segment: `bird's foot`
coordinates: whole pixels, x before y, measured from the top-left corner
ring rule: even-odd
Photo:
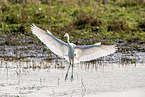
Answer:
[[[70,80],[73,81],[74,81],[73,76],[72,74]]]

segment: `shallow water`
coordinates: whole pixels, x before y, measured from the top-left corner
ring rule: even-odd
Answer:
[[[1,61],[0,70],[0,96],[9,96],[16,97],[14,96],[34,97],[35,96],[40,97],[38,96],[45,97],[97,97],[110,97],[128,97],[127,95],[131,95],[129,97],[135,97],[134,95],[138,95],[136,97],[145,97],[145,63],[129,64],[105,63],[97,63],[93,64],[91,63],[87,63],[75,64],[74,71],[74,82],[70,82],[71,68],[69,74],[68,79],[66,82],[64,79],[66,72],[68,64],[64,62],[63,63],[55,62],[38,61],[32,62],[34,61],[28,62],[14,61],[10,62],[6,61]],[[35,69],[34,67],[35,64]]]

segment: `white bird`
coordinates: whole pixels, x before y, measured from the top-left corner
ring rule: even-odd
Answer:
[[[73,67],[74,63],[78,63],[82,61],[89,61],[100,57],[110,55],[108,54],[113,54],[116,50],[115,45],[101,45],[100,41],[99,43],[92,44],[94,45],[77,46],[74,44],[69,42],[69,35],[66,33],[67,34],[63,35],[67,37],[67,43],[66,43],[59,39],[54,36],[51,32],[47,30],[48,31],[45,31],[39,28],[33,24],[32,23],[31,29],[33,33],[34,34],[50,49],[53,53],[64,58],[69,62],[70,62],[65,78],[66,81],[68,74],[68,72],[71,65],[72,67],[71,81],[72,79],[73,81]]]

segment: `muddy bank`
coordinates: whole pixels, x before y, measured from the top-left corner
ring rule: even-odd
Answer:
[[[32,35],[32,33],[23,33],[25,34],[17,33],[3,33],[3,35],[0,35],[0,58],[4,59],[5,60],[12,60],[10,61],[17,60],[23,60],[28,61],[36,59],[39,60],[46,60],[48,61],[53,60],[57,61],[58,60],[64,60],[62,59],[52,53],[36,36]],[[110,40],[105,39],[99,40],[97,40],[93,38],[91,40],[91,38],[89,39],[80,39],[72,41],[74,43],[77,45],[80,45],[93,44],[95,41],[100,42],[103,44],[116,44],[117,51],[116,52],[116,53],[106,57],[104,57],[97,59],[97,61],[104,62],[118,62],[129,63],[133,63],[140,62],[140,63],[144,62],[145,58],[145,42],[140,40],[136,38],[129,40],[125,41],[121,40],[114,42]],[[64,42],[66,39],[62,38]]]
[[[33,45],[21,46],[0,46],[0,51],[1,49],[0,55],[0,59],[10,61],[15,61],[13,60],[19,61],[17,60],[28,61],[35,61],[37,60],[42,61],[46,60],[44,61],[65,61],[64,59],[54,54],[48,49],[47,50],[46,46],[42,46],[44,45],[38,47],[37,45],[31,44]],[[132,50],[133,51],[127,50],[121,52],[118,50],[117,52],[111,55],[99,58],[95,60],[89,61],[92,62],[108,62],[115,63],[113,62],[118,63],[144,63],[145,61],[145,52],[141,52]]]

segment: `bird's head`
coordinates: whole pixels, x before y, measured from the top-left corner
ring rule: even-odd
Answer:
[[[64,37],[68,37],[69,36],[66,32],[64,36]]]

